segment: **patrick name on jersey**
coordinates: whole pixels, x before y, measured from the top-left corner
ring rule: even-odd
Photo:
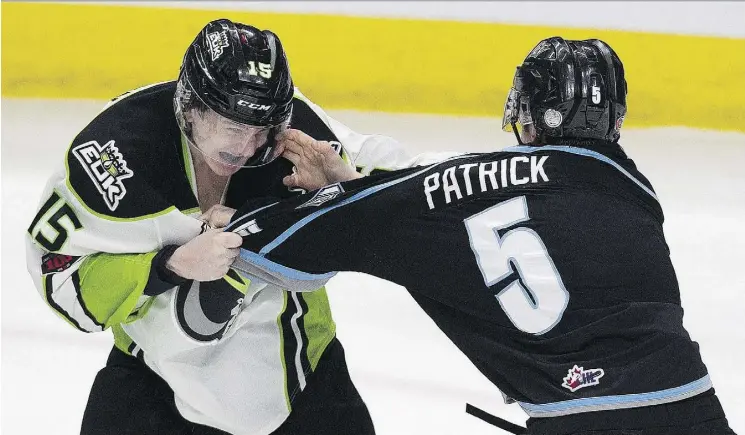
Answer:
[[[468,163],[449,167],[441,171],[428,175],[423,182],[425,196],[430,210],[435,208],[435,198],[443,198],[444,204],[449,204],[455,199],[459,200],[474,194],[474,189],[478,189],[477,194],[506,187],[540,183],[550,181],[543,167],[549,156],[517,156],[488,162],[474,163]],[[477,178],[478,184],[474,185]]]

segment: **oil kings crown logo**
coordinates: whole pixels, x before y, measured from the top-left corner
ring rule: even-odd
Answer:
[[[78,159],[98,190],[110,210],[114,211],[127,193],[123,180],[133,176],[133,172],[127,168],[127,163],[115,145],[115,140],[110,140],[102,147],[97,141],[93,140],[77,146],[72,149],[74,155]]]
[[[211,55],[211,60],[214,61],[218,59],[223,53],[223,49],[229,47],[227,33],[226,31],[221,31],[219,32],[212,32],[207,35],[208,43],[208,49]]]
[[[586,370],[582,367],[574,365],[574,367],[568,371],[568,375],[563,378],[562,387],[566,388],[573,392],[586,387],[599,385],[599,381],[604,375],[604,369],[590,369]]]

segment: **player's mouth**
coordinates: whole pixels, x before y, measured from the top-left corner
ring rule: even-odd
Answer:
[[[219,156],[221,161],[227,164],[237,166],[241,166],[245,160],[246,160],[247,156],[237,155],[230,153],[220,151]]]

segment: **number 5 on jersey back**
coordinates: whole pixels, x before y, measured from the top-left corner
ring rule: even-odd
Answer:
[[[570,297],[539,235],[531,229],[523,227],[514,228],[500,237],[497,231],[530,219],[528,212],[526,197],[522,196],[498,204],[465,219],[464,222],[469,236],[470,244],[487,287],[497,284],[512,275],[513,270],[510,264],[514,264],[515,271],[519,276],[496,295],[497,300],[514,326],[525,332],[538,335],[548,332],[559,322],[567,306]]]

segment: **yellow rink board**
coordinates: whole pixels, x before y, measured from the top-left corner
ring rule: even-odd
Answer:
[[[185,49],[204,24],[211,19],[228,18],[275,31],[286,46],[295,83],[308,97],[325,107],[380,111],[499,116],[516,67],[539,40],[554,35],[572,39],[598,38],[610,43],[625,63],[629,88],[627,126],[685,125],[694,127],[745,131],[745,39],[671,35],[649,33],[447,21],[370,18],[311,14],[284,14],[104,5],[2,2],[2,96],[22,97],[107,99],[147,83],[175,79]]]

